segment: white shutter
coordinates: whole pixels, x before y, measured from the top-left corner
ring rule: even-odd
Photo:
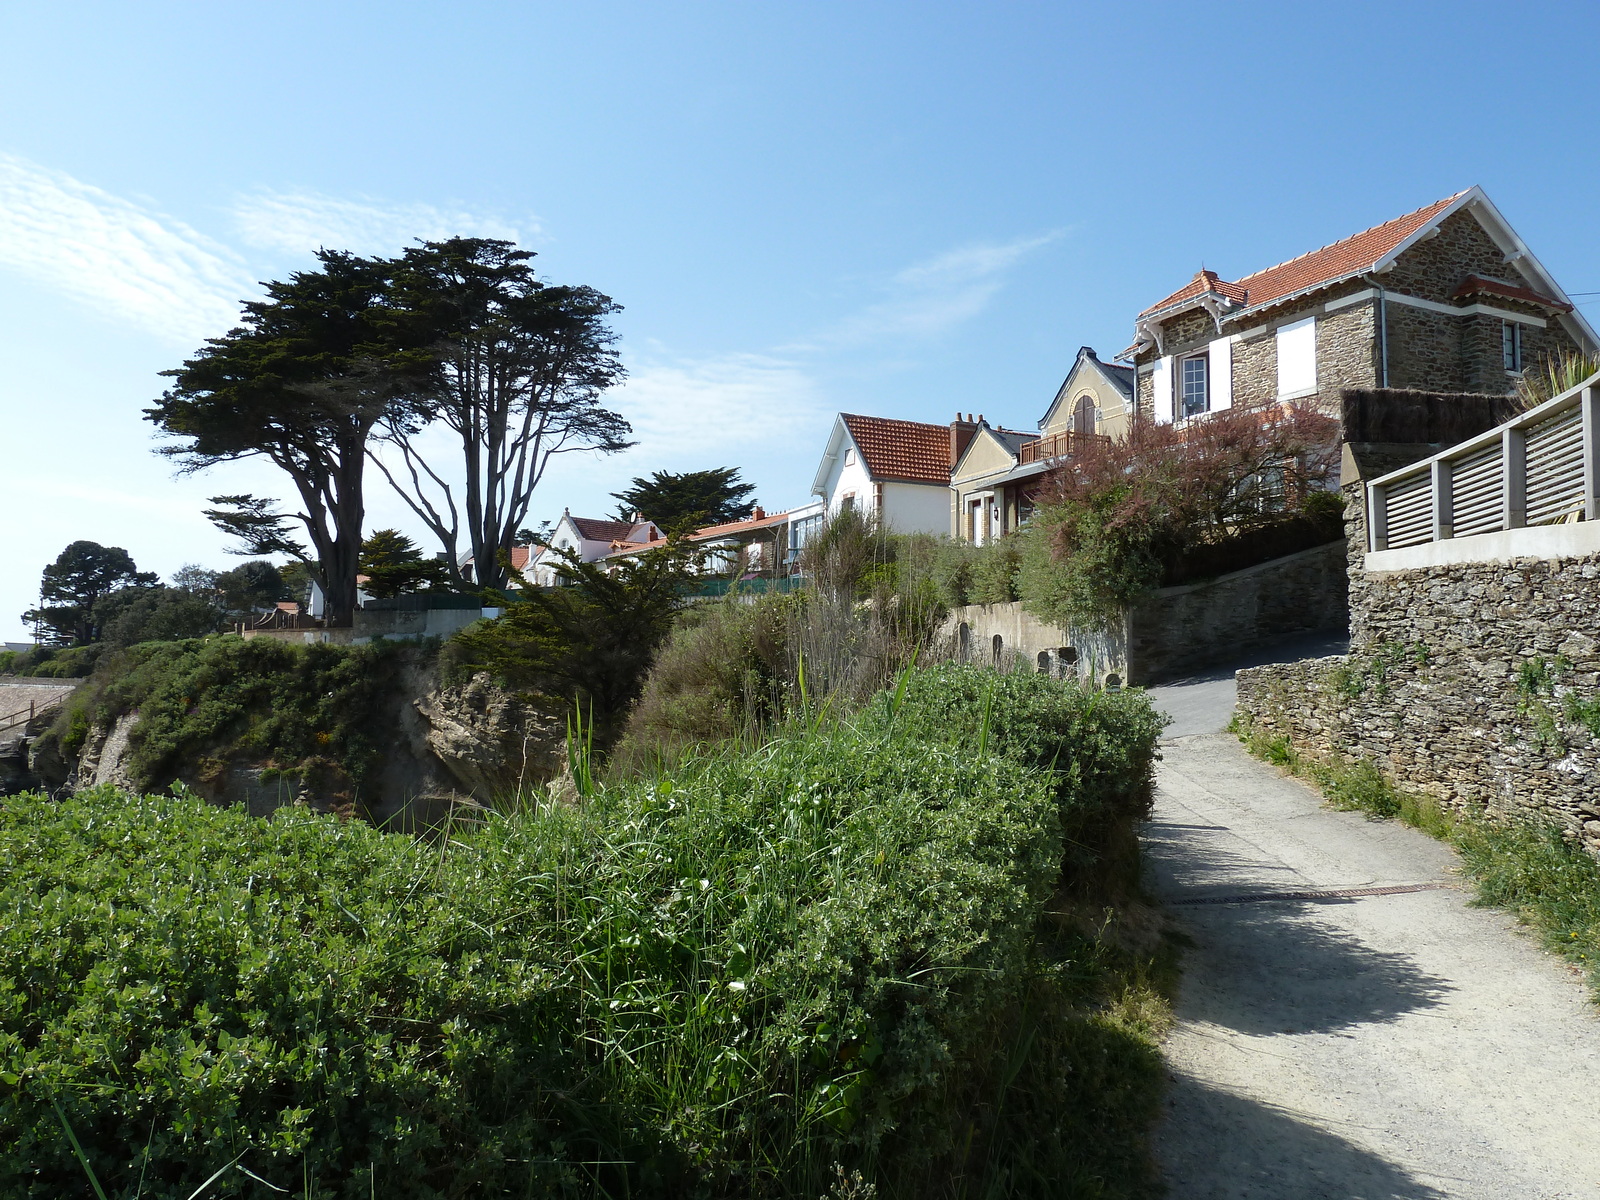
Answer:
[[[1278,398],[1282,399],[1315,391],[1317,386],[1316,360],[1315,318],[1311,317],[1279,328],[1276,333],[1278,365]]]
[[[1173,357],[1169,355],[1160,357],[1156,362],[1152,373],[1154,414],[1154,418],[1158,423],[1171,424],[1174,420],[1174,384]]]
[[[1232,346],[1234,338],[1230,336],[1211,341],[1209,349],[1209,406],[1212,411],[1228,409],[1232,404]]]

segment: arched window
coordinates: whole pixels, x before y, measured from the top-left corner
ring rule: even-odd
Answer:
[[[1096,430],[1096,409],[1094,399],[1091,395],[1085,394],[1079,398],[1074,409],[1072,421],[1072,432],[1082,434],[1093,434]]]
[[[1104,686],[1107,691],[1117,691],[1121,689],[1121,682],[1120,677],[1115,673],[1107,675]]]
[[[1001,660],[1001,656],[1004,648],[1003,639],[1000,634],[994,634],[992,640],[992,655],[994,665],[998,666]]]
[[[958,647],[961,660],[968,661],[971,656],[971,627],[965,622],[961,622],[958,631]]]
[[[1049,650],[1042,650],[1037,655],[1036,661],[1038,673],[1048,675],[1051,673],[1051,656]]]

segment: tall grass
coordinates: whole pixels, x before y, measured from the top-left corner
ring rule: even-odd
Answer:
[[[993,684],[988,753],[973,746],[969,725],[930,712],[934,697],[997,678],[973,669],[914,670],[856,722],[817,715],[777,727],[760,747],[722,745],[621,785],[594,783],[587,798],[458,823],[435,845],[290,808],[266,822],[180,796],[133,798],[102,788],[58,804],[22,797],[0,812],[0,1195],[38,1197],[82,1193],[86,1166],[111,1194],[182,1200],[215,1173],[221,1194],[331,1196],[818,1197],[855,1173],[881,1196],[1135,1196],[1148,1181],[1143,1143],[1160,1076],[1143,949],[1066,898],[1062,873],[1083,868],[1062,830],[1124,818],[1147,786],[1152,722],[1127,695],[1101,709],[1069,683]],[[1128,740],[1122,784],[1100,740]],[[586,717],[573,716],[573,758],[581,760]]]

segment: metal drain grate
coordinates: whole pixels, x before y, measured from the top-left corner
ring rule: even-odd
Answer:
[[[1269,901],[1343,899],[1402,894],[1451,888],[1451,884],[1443,881],[1417,884],[1341,889],[1330,889],[1243,894],[1229,896],[1168,899],[1166,903],[1172,906],[1218,905]]]

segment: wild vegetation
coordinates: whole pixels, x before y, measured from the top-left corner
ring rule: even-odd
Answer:
[[[1561,350],[1543,358],[1536,367],[1525,371],[1517,383],[1515,398],[1518,406],[1524,410],[1532,409],[1562,393],[1581,384],[1600,371],[1600,357],[1576,351]]]
[[[314,781],[320,793],[337,797],[358,812],[374,797],[377,776],[394,737],[392,710],[402,699],[397,678],[408,650],[396,644],[353,647],[291,645],[263,639],[216,638],[146,643],[109,653],[88,683],[73,694],[52,726],[37,741],[36,758],[65,765],[76,759],[92,729],[108,730],[118,718],[137,710],[140,719],[130,732],[124,767],[139,789],[162,789],[182,776],[197,782],[220,775],[235,758],[249,758],[297,781]]]
[[[910,673],[854,720],[802,712],[756,748],[726,746],[683,758],[670,771],[585,790],[579,803],[542,801],[456,829],[437,845],[292,808],[262,821],[179,794],[133,798],[101,788],[59,803],[13,798],[0,811],[0,938],[0,1190],[20,1197],[89,1194],[186,1198],[209,1179],[212,1194],[425,1197],[467,1194],[795,1197],[1095,1196],[1143,1195],[1149,1180],[1143,1137],[1157,1100],[1160,1071],[1152,1041],[1162,1010],[1150,987],[1160,942],[1114,922],[1078,889],[1096,868],[1083,857],[1145,811],[1158,721],[1138,694],[1096,695],[1069,683],[948,666]]]
[[[1066,466],[1048,474],[1035,515],[1024,536],[1018,587],[1026,606],[1044,620],[1063,625],[1098,626],[1152,588],[1190,576],[1227,570],[1339,536],[1341,499],[1326,490],[1338,467],[1337,422],[1311,407],[1292,403],[1267,410],[1239,406],[1183,426],[1136,420],[1125,438],[1087,441]],[[1301,545],[1279,536],[1239,556],[1230,550],[1269,529],[1298,521],[1306,525]]]

